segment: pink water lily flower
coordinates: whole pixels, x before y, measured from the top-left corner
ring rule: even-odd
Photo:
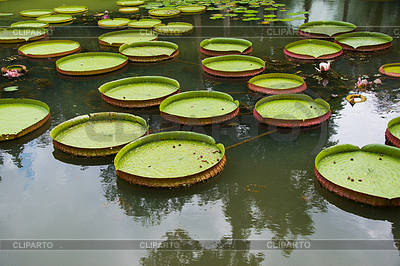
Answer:
[[[105,9],[104,14],[101,18],[102,19],[107,19],[108,17],[108,11],[106,10]]]
[[[358,80],[356,84],[357,87],[360,88],[365,88],[370,86],[371,85],[371,81],[370,83],[367,79],[362,79],[361,81],[361,78],[358,78]]]
[[[319,70],[318,68],[314,68],[318,71],[321,72],[325,72],[330,70],[330,61],[326,62],[325,64],[325,62],[321,62],[319,65]]]

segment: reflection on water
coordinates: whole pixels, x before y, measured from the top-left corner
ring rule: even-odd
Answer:
[[[383,64],[400,61],[397,19],[400,11],[400,2],[348,0],[330,1],[306,0],[302,1],[285,1],[287,12],[309,11],[304,20],[274,23],[267,25],[237,20],[209,20],[210,15],[222,11],[208,11],[200,15],[163,19],[164,24],[175,20],[195,24],[195,32],[184,36],[159,36],[160,40],[178,43],[180,53],[178,58],[158,64],[144,65],[131,64],[120,70],[108,74],[90,77],[60,77],[52,60],[33,61],[18,56],[18,47],[22,44],[0,44],[1,65],[21,64],[27,66],[28,74],[14,80],[0,79],[0,98],[34,98],[47,103],[51,110],[51,120],[43,127],[21,138],[0,143],[0,239],[60,239],[65,238],[88,239],[157,239],[167,243],[172,240],[189,240],[185,249],[175,252],[156,250],[126,253],[80,253],[75,256],[67,256],[51,253],[4,252],[5,256],[0,256],[0,264],[21,265],[29,261],[35,265],[43,265],[43,257],[53,258],[67,265],[74,264],[78,258],[91,263],[105,264],[112,259],[120,262],[146,265],[211,264],[236,265],[291,264],[295,261],[318,265],[331,261],[345,264],[354,263],[372,264],[383,263],[390,265],[399,263],[398,253],[386,253],[383,257],[369,251],[309,253],[288,247],[264,252],[251,249],[251,240],[263,239],[289,243],[303,239],[400,239],[397,208],[375,208],[344,199],[320,187],[314,176],[314,156],[324,148],[337,144],[350,143],[361,146],[371,143],[384,143],[384,132],[389,120],[399,115],[399,80],[379,76],[378,69]],[[125,112],[143,117],[149,124],[151,133],[176,130],[186,130],[207,134],[226,147],[227,164],[223,171],[208,181],[190,187],[175,189],[157,189],[135,186],[117,178],[112,157],[100,158],[84,158],[68,155],[54,149],[48,132],[57,125],[76,116],[100,111]],[[202,40],[211,37],[232,37],[245,38],[253,42],[253,55],[266,61],[267,73],[278,72],[295,73],[303,77],[307,84],[306,95],[326,100],[331,105],[332,115],[327,123],[304,130],[282,130],[256,122],[252,114],[253,106],[263,95],[250,92],[246,84],[248,79],[227,79],[212,77],[202,72],[199,45]],[[157,107],[145,109],[124,109],[107,104],[101,98],[98,87],[107,82],[122,78],[146,75],[159,75],[179,80],[182,92],[196,90],[214,90],[228,93],[240,103],[240,112],[237,118],[222,124],[205,127],[193,127],[173,124],[163,120]],[[357,25],[359,30],[379,31],[394,36],[393,47],[385,51],[367,54],[346,52],[331,64],[331,71],[324,74],[316,71],[317,62],[287,60],[283,52],[285,45],[298,39],[295,28],[305,22],[316,20],[345,20]],[[75,15],[76,20],[71,25],[51,28],[50,39],[71,39],[81,43],[82,52],[102,51],[117,52],[116,48],[100,47],[97,37],[111,31],[97,27],[97,20],[92,15],[107,9],[115,17],[135,17],[148,14],[145,8],[135,15],[120,15],[114,2],[84,1],[90,7],[87,15]],[[22,20],[18,15],[22,2],[25,9],[56,7],[62,5],[62,1],[21,1],[21,5],[9,0],[1,2],[2,10],[14,12],[13,16],[0,18],[1,27]],[[357,89],[355,85],[359,77],[382,80],[382,84],[363,90]],[[366,97],[366,102],[350,105],[344,98],[351,93],[359,93]],[[205,239],[214,240],[220,245],[214,250],[204,250],[201,241]],[[2,88],[18,85],[18,91],[4,92]],[[258,16],[276,14],[261,8]],[[393,241],[399,250],[399,241]]]

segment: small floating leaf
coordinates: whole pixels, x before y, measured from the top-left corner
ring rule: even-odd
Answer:
[[[8,92],[17,91],[18,90],[18,86],[9,86],[11,87],[7,87],[3,89],[4,91]]]

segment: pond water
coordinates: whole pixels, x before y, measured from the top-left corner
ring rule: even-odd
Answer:
[[[350,143],[361,147],[370,143],[385,143],[385,130],[389,120],[399,115],[400,81],[381,77],[383,84],[360,92],[368,100],[351,106],[344,98],[355,91],[357,77],[368,76],[370,81],[378,77],[378,68],[385,63],[400,62],[399,1],[321,0],[281,1],[289,12],[308,11],[304,19],[261,25],[259,21],[247,22],[226,19],[210,20],[210,15],[220,11],[208,11],[202,14],[163,19],[164,22],[179,21],[192,23],[195,27],[192,33],[182,36],[159,36],[159,40],[171,41],[178,44],[180,53],[177,59],[149,66],[131,65],[106,75],[81,79],[58,75],[53,61],[32,61],[18,56],[18,44],[0,44],[1,67],[13,64],[25,64],[29,73],[15,80],[1,79],[0,87],[19,86],[15,92],[0,91],[1,98],[34,98],[47,103],[51,111],[51,121],[38,130],[22,138],[0,143],[0,238],[4,250],[6,240],[16,240],[19,246],[24,240],[51,241],[60,249],[71,249],[67,251],[0,250],[0,265],[89,264],[171,265],[186,264],[205,265],[291,265],[295,264],[326,265],[350,264],[357,265],[399,265],[400,214],[398,208],[376,208],[342,198],[321,187],[314,176],[314,158],[322,149],[337,144]],[[153,189],[132,185],[117,177],[112,158],[90,159],[67,155],[54,148],[49,133],[55,126],[76,116],[101,111],[117,111],[138,115],[149,121],[151,132],[171,130],[188,130],[208,134],[227,147],[227,163],[223,171],[207,182],[180,189]],[[217,78],[204,74],[201,67],[200,41],[212,37],[232,37],[249,39],[253,44],[252,54],[267,61],[267,72],[297,73],[305,78],[308,87],[306,93],[314,98],[321,97],[331,105],[332,115],[326,124],[307,130],[275,131],[273,127],[257,124],[252,115],[252,108],[261,96],[248,92],[246,80]],[[241,103],[239,116],[228,123],[210,127],[177,126],[162,119],[157,108],[139,109],[124,109],[111,106],[103,101],[97,88],[106,82],[122,78],[143,75],[157,75],[178,79],[182,91],[211,90],[226,92]],[[377,31],[393,36],[393,45],[389,50],[368,54],[346,52],[332,64],[332,71],[323,83],[315,69],[317,63],[287,61],[283,52],[284,46],[299,39],[296,28],[303,23],[316,20],[331,20],[348,21],[358,26],[358,31]],[[20,20],[19,12],[26,9],[53,8],[64,4],[89,6],[88,16],[77,16],[73,24],[51,28],[49,39],[66,39],[81,42],[82,52],[97,51],[118,52],[115,48],[100,47],[97,37],[112,30],[98,28],[92,14],[107,10],[115,17],[130,17],[119,13],[114,1],[49,1],[7,0],[0,3],[1,10],[15,15],[0,17],[2,28]],[[68,242],[60,240],[103,240],[74,243],[71,248]],[[303,248],[297,240],[311,241],[311,248]],[[276,14],[261,7],[258,16]],[[180,246],[172,251],[165,251],[170,243]],[[153,242],[166,244],[158,250],[153,249]],[[231,146],[256,136],[260,137],[236,146]],[[136,240],[131,242],[109,242],[105,240]],[[147,10],[141,9],[139,14],[146,16]],[[354,245],[343,240],[355,240]],[[298,243],[297,247],[287,243]]]

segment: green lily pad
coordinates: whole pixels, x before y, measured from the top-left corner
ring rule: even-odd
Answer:
[[[326,59],[336,57],[342,54],[342,48],[338,45],[331,42],[321,40],[313,39],[302,40],[293,42],[285,46],[285,54],[290,55],[288,56],[304,59],[309,59],[307,58],[315,59],[319,58],[322,59]]]
[[[53,10],[49,9],[33,9],[29,10],[24,10],[20,12],[20,15],[23,16],[28,17],[32,17],[34,18],[39,17],[45,15],[51,15],[53,12]]]
[[[89,9],[88,8],[87,6],[77,6],[73,5],[69,6],[65,5],[66,6],[61,6],[54,8],[54,10],[56,13],[65,14],[73,14],[85,12]]]
[[[12,13],[4,12],[0,12],[0,17],[5,16],[11,16],[14,14]]]
[[[296,75],[292,74],[278,73],[270,73],[256,76],[248,81],[248,86],[250,90],[267,94],[295,93],[303,92],[306,88],[305,81],[300,77]]]
[[[79,43],[74,41],[66,40],[55,40],[51,41],[45,41],[30,43],[22,46],[18,48],[18,53],[21,55],[33,58],[40,58],[57,57],[67,55],[79,51],[81,47]]]
[[[175,132],[166,132],[154,134],[144,137],[133,142],[124,147],[116,156],[114,162],[118,176],[127,181],[135,184],[153,187],[178,187],[201,182],[214,176],[223,169],[226,161],[224,145],[220,144],[215,144],[215,140],[209,136],[192,132],[177,131]]]
[[[400,117],[396,117],[396,118],[390,120],[387,127],[385,134],[386,138],[387,141],[394,146],[399,148],[400,146]]]
[[[226,54],[243,54],[247,49],[249,54],[252,51],[248,48],[251,48],[252,44],[250,41],[244,39],[230,38],[212,38],[204,40],[200,43],[201,52],[207,55]]]
[[[18,90],[18,86],[9,86],[11,87],[7,87],[2,90],[6,92],[10,92],[17,91]]]
[[[295,19],[291,18],[284,18],[282,19],[279,20],[283,22],[286,21],[292,21]]]
[[[276,8],[272,8],[274,7],[270,8],[266,8],[263,10],[268,11],[274,11],[278,9]]]
[[[133,29],[131,30],[125,30],[106,33],[100,36],[99,37],[99,43],[103,45],[113,46],[118,47],[125,43],[131,43],[139,41],[150,41],[157,40],[158,36],[156,32],[155,31],[146,29],[146,30]]]
[[[176,35],[174,36],[180,35],[187,34],[193,31],[194,26],[192,24],[183,22],[171,22],[167,24],[169,25],[161,24],[160,24],[154,27],[155,31],[163,35]]]
[[[123,1],[118,1],[116,2],[118,6],[139,6],[144,4],[144,1],[140,0],[121,0]]]
[[[120,54],[104,52],[91,52],[87,53],[83,53],[71,55],[66,56],[56,61],[56,65],[57,71],[62,74],[69,75],[90,75],[101,74],[113,71],[121,68],[128,63],[128,58],[125,56]]]
[[[73,20],[72,16],[68,14],[58,14],[54,15],[44,15],[36,18],[36,20],[49,23],[50,24],[55,24],[60,23],[69,22]]]
[[[356,26],[353,24],[347,22],[335,21],[314,21],[312,22],[308,22],[303,24],[299,26],[299,34],[302,35],[306,34],[307,35],[313,34],[327,36],[327,37],[331,37],[334,35],[346,33],[356,30]]]
[[[370,144],[360,148],[351,144],[335,145],[322,151],[317,156],[315,160],[316,176],[323,186],[332,191],[344,197],[360,202],[377,206],[400,206],[400,149],[380,144]]]
[[[273,18],[277,16],[272,14],[270,15],[265,15],[262,17],[269,18]]]
[[[206,6],[194,5],[189,5],[187,6],[177,6],[176,8],[180,10],[181,10],[182,13],[200,13],[205,11],[206,10]]]
[[[389,63],[391,64],[386,64],[380,67],[379,70],[380,73],[385,75],[388,76],[396,78],[400,78],[400,63]]]
[[[49,23],[47,22],[37,21],[33,20],[35,21],[22,21],[11,24],[11,27],[39,27],[43,28],[48,27]]]
[[[152,28],[162,23],[162,21],[157,19],[141,19],[139,20],[133,20],[131,21],[127,24],[129,28]]]
[[[265,62],[261,59],[253,56],[241,55],[225,55],[223,56],[218,56],[204,59],[202,62],[203,68],[204,71],[212,75],[227,77],[242,77],[253,76],[258,74],[264,71],[265,67]]]
[[[48,30],[43,28],[33,27],[19,27],[17,28],[9,27],[7,28],[0,28],[0,43],[17,43],[36,40],[41,39],[47,36],[48,36]]]
[[[175,16],[181,13],[181,10],[174,8],[157,8],[159,9],[154,9],[149,11],[149,14],[154,16],[163,17],[168,17]]]
[[[160,104],[167,97],[179,92],[180,84],[175,80],[170,78],[158,76],[141,76],[139,77],[134,77],[126,78],[106,83],[99,87],[99,91],[101,92],[103,100],[109,103],[117,106],[131,108],[155,106]]]
[[[97,113],[79,116],[64,122],[53,129],[50,134],[53,139],[53,143],[55,147],[65,152],[75,155],[91,157],[94,156],[104,156],[117,153],[121,148],[130,142],[146,134],[148,127],[146,121],[139,117],[129,114],[121,113],[105,112],[103,113]]]
[[[141,42],[128,43],[124,44],[119,48],[119,52],[124,55],[128,57],[130,61],[137,62],[153,62],[160,61],[172,58],[178,55],[179,53],[178,49],[178,45],[171,42],[161,41],[139,41]]]
[[[29,133],[43,125],[50,117],[50,110],[48,106],[44,103],[36,100],[26,99],[0,99],[0,141],[8,140],[20,137]]]
[[[131,20],[127,18],[117,18],[111,19],[107,18],[109,19],[103,19],[98,21],[98,26],[103,28],[114,29],[120,29],[126,27],[127,25]]]
[[[348,33],[340,35],[336,37],[335,38],[335,42],[339,44],[344,44],[351,47],[355,49],[358,49],[364,47],[372,47],[370,48],[381,46],[379,45],[390,44],[390,46],[393,39],[391,36],[385,34],[374,32],[354,32],[352,33]]]
[[[139,12],[139,7],[121,7],[123,8],[119,8],[119,12],[123,14],[130,14],[134,13]]]
[[[299,13],[295,12],[297,13],[285,13],[290,16],[296,15],[299,15]]]
[[[296,94],[281,94],[266,97],[258,101],[255,106],[254,114],[255,118],[262,122],[283,127],[296,127],[311,126],[322,123],[329,118],[331,112],[329,104],[321,99],[316,99],[314,100],[310,97],[306,95]]]

